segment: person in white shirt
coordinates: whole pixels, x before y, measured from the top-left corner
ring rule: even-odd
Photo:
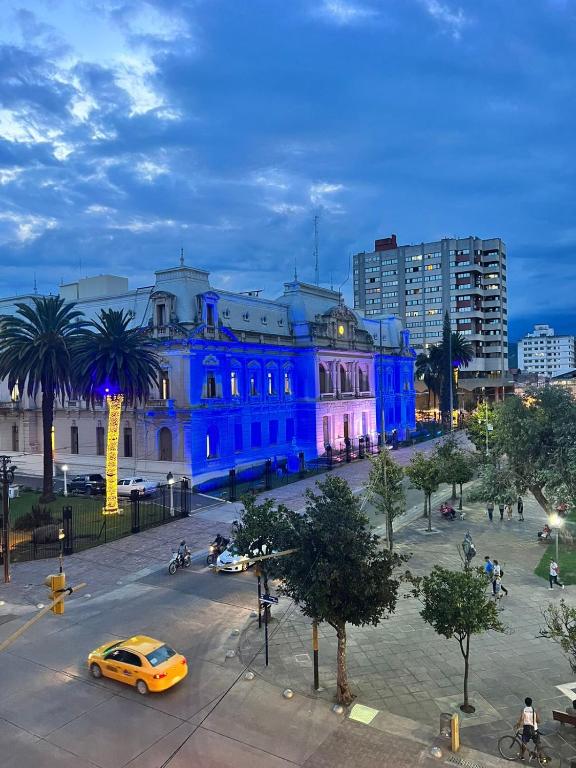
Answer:
[[[550,562],[549,575],[549,581],[550,587],[548,588],[552,591],[554,583],[563,589],[565,585],[558,581],[559,567],[555,560],[551,558]]]
[[[526,746],[531,739],[539,752],[539,734],[538,729],[539,719],[538,714],[534,708],[532,698],[526,696],[525,701],[525,706],[522,710],[518,721],[515,726],[517,730],[522,729],[522,744],[521,748],[520,759],[524,759]]]

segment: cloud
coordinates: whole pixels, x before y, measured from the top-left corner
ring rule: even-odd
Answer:
[[[427,11],[440,25],[443,30],[455,39],[460,39],[462,31],[470,22],[470,20],[461,8],[454,9],[439,0],[422,0],[424,6]]]
[[[356,24],[377,16],[376,10],[357,3],[350,0],[323,0],[322,4],[314,10],[314,14],[328,22],[341,26]]]
[[[333,195],[343,190],[343,185],[324,182],[319,182],[311,185],[309,189],[309,198],[311,203],[315,206],[326,210],[332,213],[343,213],[343,207],[337,202],[332,199]]]

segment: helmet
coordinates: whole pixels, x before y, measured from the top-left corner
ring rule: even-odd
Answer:
[[[186,544],[185,540],[182,540],[180,543],[181,546],[184,546]]]

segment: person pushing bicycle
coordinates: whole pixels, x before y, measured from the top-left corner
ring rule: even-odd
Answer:
[[[520,759],[524,759],[526,747],[529,741],[533,741],[536,749],[539,753],[539,731],[538,733],[539,717],[537,712],[533,706],[533,701],[531,697],[525,697],[525,707],[521,711],[518,721],[515,726],[517,730],[522,730]]]

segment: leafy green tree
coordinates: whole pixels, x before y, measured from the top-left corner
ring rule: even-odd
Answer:
[[[524,397],[509,396],[494,411],[494,436],[495,452],[506,458],[507,466],[513,477],[516,490],[520,493],[530,491],[543,510],[548,514],[552,511],[554,500],[565,493],[563,501],[576,502],[576,404],[569,393],[559,386],[549,386],[534,390]]]
[[[489,455],[494,453],[494,431],[487,428],[494,425],[494,406],[487,401],[479,403],[469,416],[466,425],[466,431],[469,438],[476,448],[480,456],[486,457],[487,452]]]
[[[496,604],[486,593],[486,579],[480,569],[475,570],[453,571],[435,565],[430,575],[423,577],[419,585],[419,591],[423,604],[422,617],[438,634],[450,639],[457,640],[464,662],[464,701],[460,708],[465,712],[472,712],[476,709],[469,702],[468,684],[470,656],[470,640],[472,635],[481,634],[487,631],[505,632],[506,628],[500,621]]]
[[[456,409],[458,405],[457,388],[457,371],[462,367],[467,367],[473,356],[472,347],[463,334],[451,330],[451,323],[448,311],[446,311],[444,316],[441,347],[442,367],[440,397],[440,408],[445,429],[449,429],[452,417],[450,406],[452,400],[452,407]],[[450,396],[450,386],[452,390],[452,399]]]
[[[76,386],[81,394],[91,403],[106,397],[109,405],[109,437],[111,420],[114,416],[114,407],[132,406],[149,399],[153,387],[157,386],[161,373],[157,343],[149,337],[147,329],[140,327],[130,327],[131,315],[123,310],[101,310],[98,320],[91,322],[89,328],[79,340],[76,351]],[[106,498],[106,509],[111,512],[118,508],[116,484],[107,481]],[[116,476],[117,466],[111,474],[107,463],[107,480]]]
[[[472,502],[482,502],[486,503],[491,501],[497,504],[502,504],[513,503],[517,496],[515,485],[515,477],[505,464],[491,462],[483,464],[480,468],[479,477],[468,495],[468,500]]]
[[[357,626],[378,624],[385,614],[394,612],[401,577],[395,577],[394,571],[406,558],[381,549],[379,538],[368,531],[368,520],[360,509],[358,500],[342,477],[330,476],[318,484],[319,494],[308,489],[306,507],[303,514],[288,511],[287,516],[294,533],[289,543],[298,550],[292,555],[281,559],[282,577],[281,592],[294,600],[305,614],[318,622],[325,621],[335,629],[337,637],[337,701],[342,704],[349,704],[354,698],[348,680],[346,658],[347,623]]]
[[[442,443],[438,445],[436,452],[441,470],[441,481],[452,485],[452,499],[456,499],[456,485],[459,485],[460,494],[459,509],[462,509],[462,485],[472,479],[474,475],[475,459],[469,451],[465,451],[453,435],[449,435]]]
[[[393,520],[405,512],[405,495],[403,483],[404,472],[401,466],[394,461],[388,450],[384,450],[370,458],[371,464],[367,488],[368,495],[379,513],[385,515],[388,544],[391,552],[393,548]]]
[[[425,496],[424,503],[424,516],[428,515],[428,531],[432,531],[431,498],[432,494],[437,490],[441,482],[441,468],[437,456],[434,452],[428,456],[421,452],[415,452],[411,458],[410,462],[405,471],[413,487],[423,491]]]
[[[567,657],[572,671],[576,673],[576,608],[568,606],[562,598],[558,605],[550,604],[542,613],[545,625],[539,632],[539,636],[552,640],[558,644]]]
[[[74,345],[85,326],[82,313],[72,304],[59,297],[32,297],[32,305],[17,302],[15,315],[0,317],[0,378],[7,378],[9,390],[16,388],[33,399],[42,392],[43,468],[43,488],[39,503],[47,503],[55,499],[53,488],[53,425],[55,400],[70,397],[72,389],[71,376],[74,369],[73,356]]]
[[[288,522],[286,506],[278,505],[271,499],[265,499],[261,504],[252,496],[243,496],[242,501],[243,506],[240,519],[233,522],[231,532],[234,545],[237,551],[242,554],[251,554],[264,555],[281,550],[290,538],[290,530]],[[264,582],[264,589],[267,594],[269,580],[280,573],[278,561],[272,559],[262,561],[259,566]]]

